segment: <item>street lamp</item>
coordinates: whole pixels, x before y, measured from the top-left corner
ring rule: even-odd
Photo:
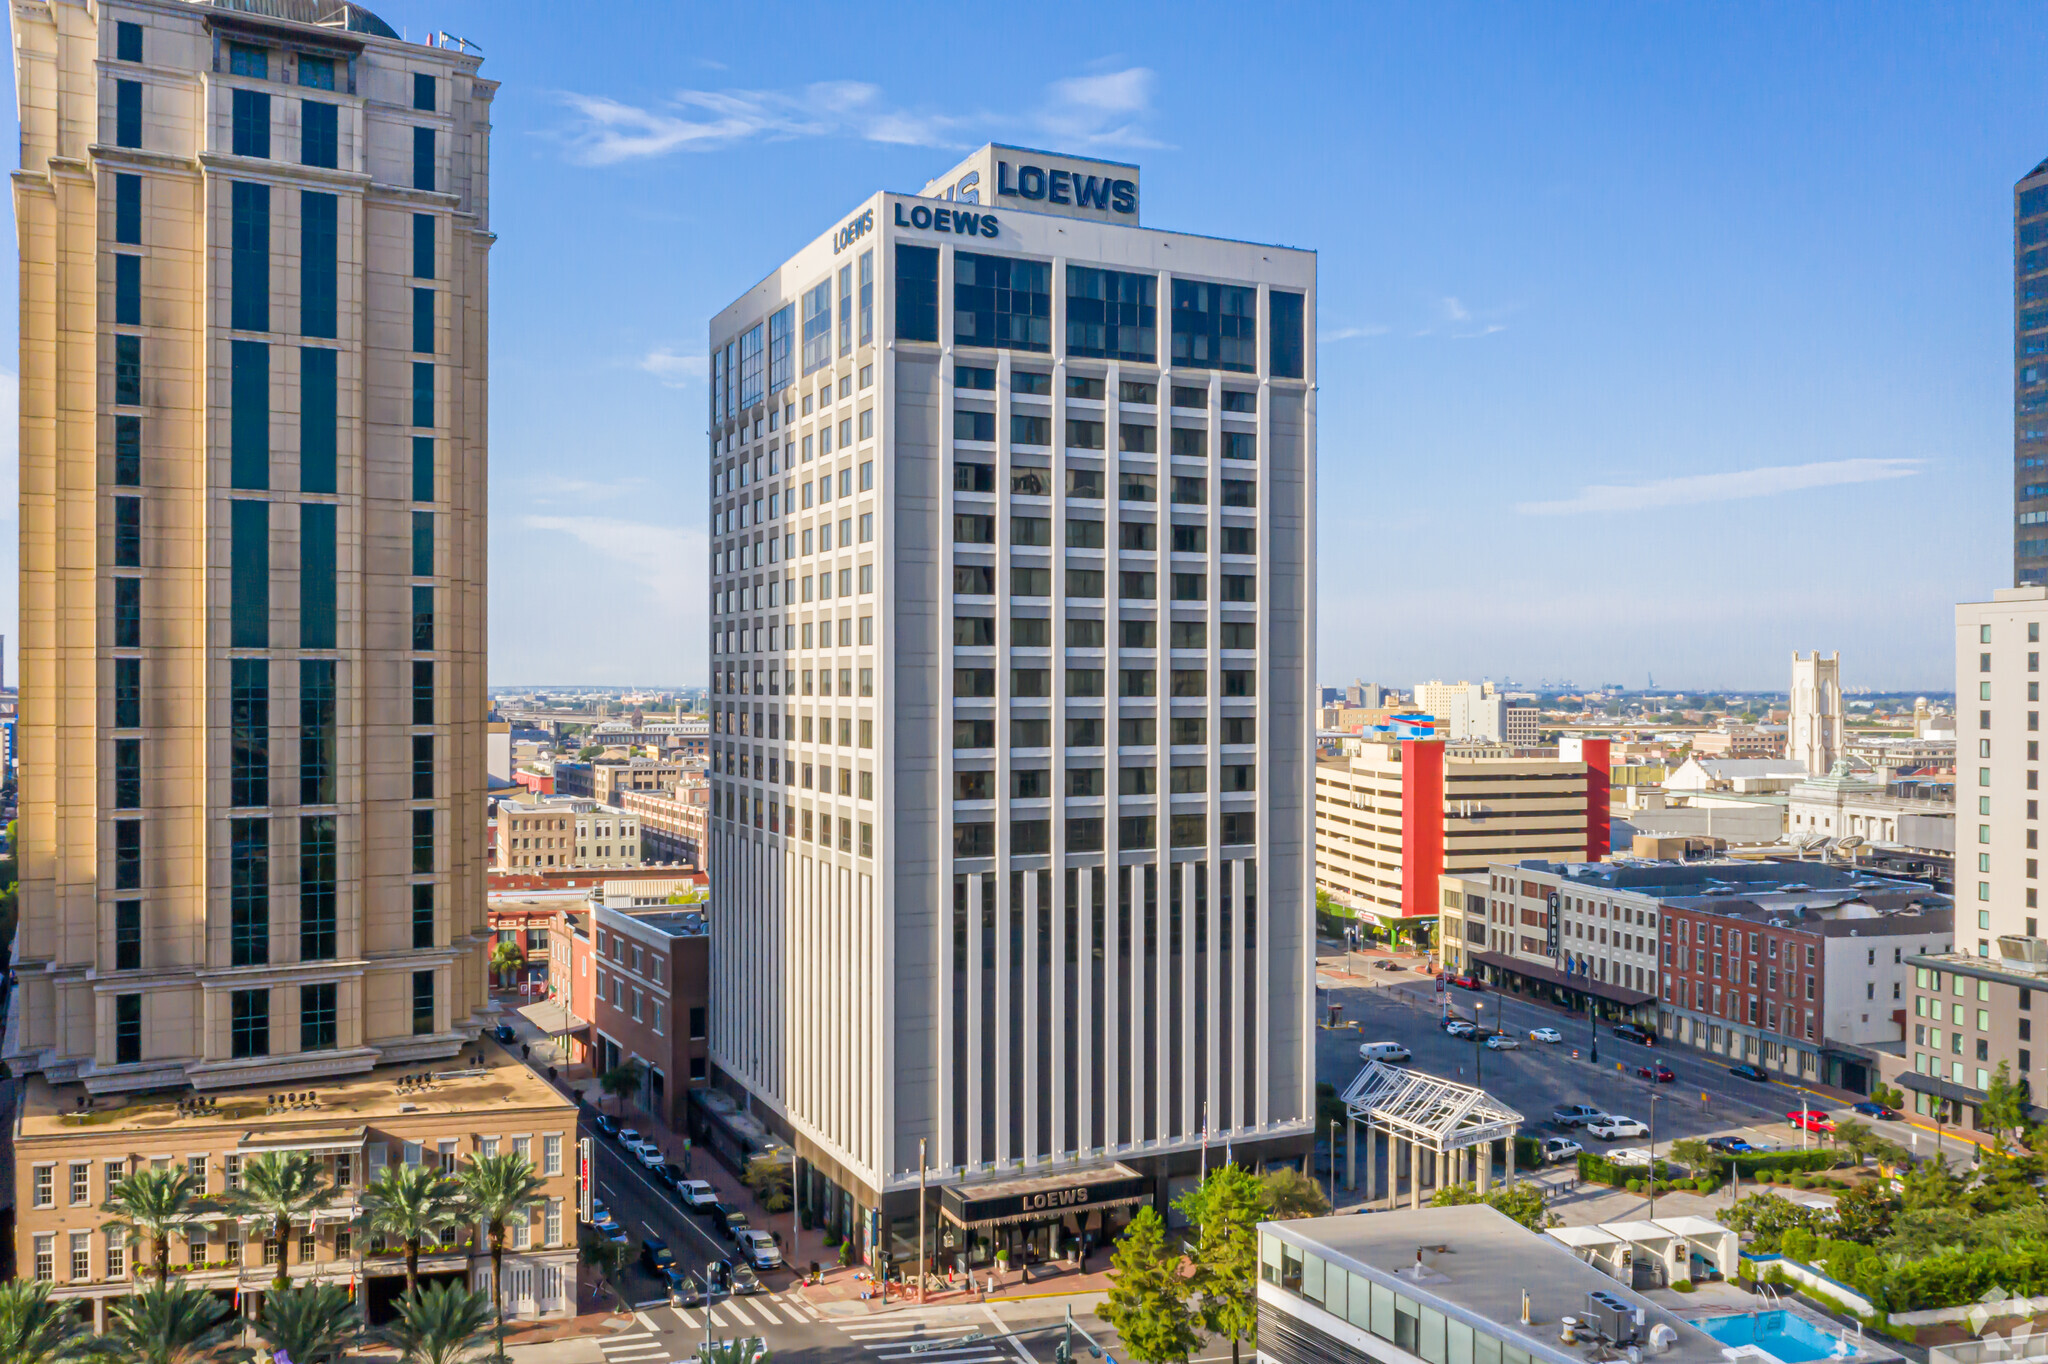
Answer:
[[[1657,1190],[1656,1153],[1656,1107],[1662,1096],[1653,1087],[1649,1100],[1650,1111],[1649,1132],[1649,1219],[1654,1221]],[[1653,1086],[1657,1082],[1653,1079]]]
[[[1330,1205],[1333,1213],[1336,1207],[1335,1184],[1338,1120],[1333,1119],[1329,1124],[1329,1175]]]
[[[1482,1021],[1483,1001],[1474,1001],[1475,1083],[1475,1088],[1483,1089],[1483,1076],[1481,1072],[1481,1063],[1483,1054]]]

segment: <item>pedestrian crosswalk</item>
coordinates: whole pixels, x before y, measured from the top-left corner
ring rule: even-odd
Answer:
[[[671,1309],[688,1329],[703,1330],[706,1315],[713,1326],[725,1328],[757,1328],[763,1326],[811,1324],[822,1318],[814,1307],[793,1295],[763,1295],[739,1299],[722,1299],[707,1310],[676,1307]]]
[[[672,1352],[660,1343],[653,1333],[645,1331],[634,1331],[599,1340],[598,1344],[607,1364],[640,1364],[644,1361],[666,1361]]]
[[[929,1364],[968,1364],[1014,1358],[1004,1350],[1004,1336],[964,1324],[938,1326],[884,1322],[834,1323],[876,1361],[925,1361]]]

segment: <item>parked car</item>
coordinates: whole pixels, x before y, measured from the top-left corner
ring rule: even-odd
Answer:
[[[606,1240],[615,1244],[624,1244],[628,1239],[624,1230],[602,1204],[593,1203],[591,1226]]]
[[[1626,1147],[1613,1149],[1606,1153],[1606,1159],[1612,1164],[1617,1166],[1649,1168],[1653,1162],[1650,1151],[1645,1148]]]
[[[1450,983],[1468,991],[1481,992],[1484,988],[1483,983],[1478,978],[1467,975],[1454,975],[1449,978]]]
[[[1651,1080],[1656,1083],[1670,1083],[1676,1080],[1675,1072],[1669,1067],[1661,1063],[1652,1063],[1639,1066],[1636,1072],[1638,1077]]]
[[[715,1229],[728,1240],[735,1239],[732,1228],[736,1225],[742,1227],[749,1225],[745,1213],[727,1207],[721,1203],[714,1203],[707,1209],[711,1221]]]
[[[1529,1036],[1531,1040],[1549,1044],[1557,1044],[1562,1042],[1562,1035],[1558,1030],[1547,1027],[1540,1027],[1530,1031]]]
[[[676,1191],[686,1206],[696,1211],[703,1211],[715,1205],[718,1201],[716,1190],[706,1181],[699,1179],[681,1179],[676,1186]]]
[[[728,1259],[711,1262],[709,1290],[713,1296],[739,1295],[744,1296],[760,1293],[763,1289],[760,1280],[746,1264]]]
[[[1745,1154],[1753,1152],[1756,1148],[1744,1139],[1737,1137],[1720,1136],[1707,1139],[1705,1143],[1710,1150],[1723,1154]]]
[[[1630,1023],[1623,1023],[1614,1026],[1612,1030],[1614,1035],[1628,1041],[1646,1044],[1652,1043],[1652,1036],[1645,1029]]]
[[[651,1271],[658,1271],[662,1265],[671,1265],[675,1263],[673,1254],[665,1240],[659,1236],[649,1235],[642,1243],[640,1259],[642,1264]]]
[[[650,1142],[643,1142],[635,1153],[641,1164],[650,1171],[658,1171],[665,1162],[665,1156],[661,1149]]]
[[[1606,1115],[1586,1124],[1586,1130],[1593,1136],[1604,1141],[1611,1141],[1626,1137],[1648,1136],[1648,1128],[1643,1123],[1630,1117],[1615,1115]]]
[[[608,1114],[600,1113],[594,1117],[593,1125],[600,1134],[609,1138],[616,1138],[619,1131],[617,1120]]]
[[[1755,1081],[1766,1082],[1770,1079],[1768,1074],[1755,1065],[1745,1063],[1729,1067],[1730,1073],[1738,1077]]]
[[[1553,1110],[1552,1120],[1560,1125],[1567,1127],[1575,1127],[1606,1117],[1604,1111],[1590,1105],[1581,1103],[1561,1106]]]
[[[1897,1111],[1875,1101],[1865,1101],[1853,1105],[1853,1112],[1882,1120],[1899,1120],[1902,1115]]]
[[[1398,971],[1404,969],[1399,963],[1386,959],[1379,959],[1372,963],[1373,969],[1384,971]]]
[[[1583,1150],[1581,1144],[1566,1138],[1548,1138],[1541,1142],[1541,1157],[1544,1163],[1556,1163],[1576,1158]]]
[[[1359,1054],[1362,1059],[1370,1061],[1380,1061],[1392,1064],[1400,1064],[1408,1062],[1411,1058],[1410,1050],[1398,1042],[1388,1041],[1362,1043],[1359,1047]]]
[[[642,1139],[636,1128],[617,1128],[615,1134],[616,1139],[622,1146],[635,1147],[640,1144]]]
[[[657,1273],[672,1305],[685,1308],[705,1306],[705,1297],[702,1287],[694,1276],[674,1264],[661,1266]]]
[[[1443,1030],[1452,1037],[1465,1038],[1474,1036],[1477,1030],[1475,1024],[1463,1019],[1452,1018],[1444,1021]]]
[[[1486,1038],[1485,1044],[1488,1049],[1499,1050],[1505,1050],[1518,1049],[1520,1044],[1517,1038],[1505,1033],[1497,1033]]]
[[[781,1263],[780,1252],[771,1234],[765,1230],[749,1228],[741,1231],[737,1239],[737,1243],[748,1264],[756,1270],[776,1269]]]
[[[1818,1110],[1801,1110],[1786,1114],[1788,1125],[1812,1132],[1831,1133],[1835,1130],[1835,1123],[1826,1113]]]
[[[671,1161],[665,1161],[658,1166],[654,1167],[653,1172],[662,1183],[672,1190],[676,1190],[683,1179],[682,1167]]]
[[[492,1032],[497,1041],[508,1046],[517,1043],[517,1034],[509,1024],[502,1022],[494,1026]]]

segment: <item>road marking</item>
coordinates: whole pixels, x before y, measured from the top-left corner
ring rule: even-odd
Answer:
[[[685,1310],[679,1307],[672,1309],[681,1320],[685,1327],[693,1331],[700,1329],[700,1324]]]
[[[763,1317],[766,1324],[776,1325],[783,1324],[778,1316],[770,1310],[764,1301],[757,1299],[751,1304],[753,1312],[759,1313]]]
[[[751,1326],[756,1324],[748,1314],[741,1309],[737,1301],[728,1301],[724,1305],[728,1311],[737,1318],[741,1324]]]
[[[606,1349],[602,1344],[608,1364],[638,1364],[638,1361],[666,1358],[671,1352],[665,1347],[654,1341],[646,1344],[634,1346],[627,1350]]]
[[[945,1360],[947,1364],[972,1364],[976,1361],[994,1361],[1009,1358],[987,1345],[978,1344],[967,1348],[920,1352],[904,1351],[899,1353],[876,1355],[877,1360],[931,1359]]]
[[[995,1308],[984,1303],[983,1310],[990,1320],[1007,1339],[1018,1360],[1025,1364],[1036,1364],[1035,1360],[1023,1347],[1021,1343],[1008,1329],[997,1314]]]
[[[920,1339],[915,1337],[890,1339],[885,1341],[865,1343],[862,1348],[873,1351],[894,1350],[913,1344],[925,1346],[929,1350],[934,1350],[939,1346],[962,1340],[971,1333],[963,1331],[948,1335],[927,1335]],[[972,1343],[971,1348],[988,1348],[985,1340]]]
[[[926,1324],[911,1326],[879,1325],[867,1322],[841,1323],[833,1322],[837,1327],[857,1340],[915,1336],[929,1334],[932,1327]]]

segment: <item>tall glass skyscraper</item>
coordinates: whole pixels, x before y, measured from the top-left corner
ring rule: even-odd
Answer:
[[[2048,584],[2048,161],[2043,161],[2018,182],[2014,190],[2015,441],[2014,470],[2014,585]]]

